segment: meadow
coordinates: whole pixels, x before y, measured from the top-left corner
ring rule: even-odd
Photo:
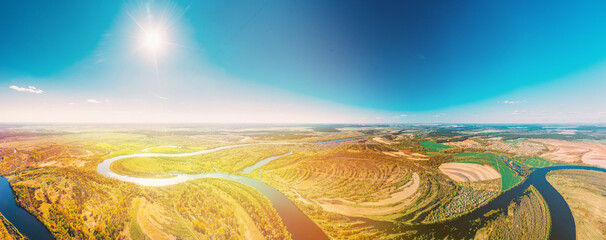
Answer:
[[[415,226],[452,220],[471,212],[521,181],[533,167],[544,167],[562,164],[539,157],[547,148],[524,139],[510,142],[492,139],[439,136],[423,129],[409,130],[347,127],[348,131],[339,130],[321,131],[303,127],[264,129],[178,129],[150,130],[82,128],[55,129],[45,135],[31,129],[20,129],[4,135],[0,142],[0,175],[8,178],[18,203],[35,216],[59,239],[146,239],[288,239],[293,237],[268,199],[256,190],[243,184],[223,179],[200,179],[163,187],[146,187],[105,177],[97,173],[96,166],[107,158],[138,153],[186,153],[245,143],[314,142],[361,136],[343,141],[311,145],[246,145],[189,157],[137,157],[118,160],[109,167],[117,173],[128,176],[151,178],[167,178],[182,174],[219,172],[259,179],[283,193],[330,237],[336,239],[390,239],[409,235],[384,229],[385,224]],[[528,208],[542,202],[537,192],[530,189],[504,213],[499,212],[491,221],[478,223],[478,237],[542,237],[545,232],[545,210]],[[457,181],[445,174],[439,167],[461,163],[485,166],[496,169],[502,178],[470,178],[466,181]],[[292,152],[245,174],[241,170],[269,157],[283,155]],[[511,233],[502,226],[514,227],[525,234]],[[526,220],[542,223],[535,227],[524,225]],[[577,186],[589,179],[571,181]]]
[[[216,136],[200,136],[183,138],[172,135],[152,135],[105,132],[101,133],[64,133],[47,138],[15,136],[0,143],[6,145],[4,158],[0,165],[0,174],[7,177],[14,191],[17,203],[39,218],[57,239],[119,239],[172,238],[179,237],[205,239],[252,238],[289,239],[290,235],[273,207],[266,198],[254,189],[235,182],[224,180],[203,179],[172,187],[158,188],[143,187],[103,177],[96,172],[96,164],[111,156],[141,152],[145,148],[177,142],[183,146],[182,151],[196,151],[218,146],[239,142],[243,137],[227,135],[219,142]],[[260,155],[269,149],[257,149]],[[235,157],[241,157],[249,153],[243,152]],[[18,149],[16,153],[8,152],[14,148]]]
[[[553,166],[557,166],[570,165],[570,164],[554,162],[545,159],[540,157],[531,157],[533,158],[521,159],[514,159],[512,160],[521,166],[524,166],[538,168]]]
[[[423,141],[418,143],[424,148],[428,150],[426,151],[435,152],[445,150],[453,147],[447,145],[441,144],[435,142],[433,141],[429,140],[427,141]]]
[[[575,224],[577,229],[576,234],[577,239],[583,240],[596,239],[604,239],[606,236],[606,199],[603,197],[606,196],[606,173],[592,171],[576,170],[559,170],[548,174],[547,179],[563,196],[566,201],[569,205],[573,215]]]
[[[264,159],[274,156],[282,155],[291,151],[297,146],[281,145],[251,145],[232,148],[210,153],[186,157],[139,157],[122,159],[112,163],[111,168],[114,172],[124,175],[140,177],[157,178],[163,178],[172,177],[176,174],[193,174],[209,172],[238,173],[245,168],[254,164]]]

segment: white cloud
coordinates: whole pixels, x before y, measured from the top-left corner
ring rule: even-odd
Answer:
[[[401,115],[399,116],[401,117],[407,117],[408,115],[403,114]]]
[[[33,86],[28,86],[28,88],[20,87],[13,85],[12,85],[8,88],[21,92],[27,92],[39,94],[43,93],[44,91]]]
[[[93,99],[89,99],[85,102],[97,104],[100,103],[98,100]]]
[[[69,102],[68,105],[75,105],[75,103],[73,102]]]
[[[518,104],[524,102],[525,102],[525,100],[523,101],[514,101],[504,100],[506,101],[501,101],[498,103],[509,104]]]

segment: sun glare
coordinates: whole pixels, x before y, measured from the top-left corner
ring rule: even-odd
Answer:
[[[159,80],[159,67],[160,59],[166,57],[174,47],[187,47],[187,46],[173,42],[176,38],[174,35],[176,31],[176,26],[180,16],[184,13],[178,11],[175,7],[168,10],[164,10],[160,15],[154,15],[150,4],[145,4],[140,7],[126,13],[134,23],[132,31],[135,35],[131,37],[136,41],[133,42],[134,52],[144,51],[142,57],[151,62],[154,66],[157,77]]]
[[[143,39],[143,46],[154,53],[156,53],[161,49],[164,44],[164,38],[163,34],[159,31],[155,30],[151,30],[146,32],[145,31],[145,35]]]

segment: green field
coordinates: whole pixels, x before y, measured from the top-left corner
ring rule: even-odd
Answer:
[[[282,155],[290,151],[289,146],[279,145],[252,145],[232,148],[210,153],[185,157],[137,157],[122,159],[112,163],[110,168],[117,173],[130,176],[154,178],[168,178],[173,177],[177,174],[195,174],[219,171],[225,173],[239,173],[243,169],[269,157]]]
[[[514,161],[522,166],[526,165],[530,167],[540,168],[545,167],[553,166],[568,165],[563,163],[558,163],[547,160],[540,157],[533,157],[535,158],[530,158],[523,161],[516,159]]]
[[[429,151],[433,151],[432,152],[436,151],[440,151],[451,148],[453,147],[446,145],[437,143],[433,141],[422,141],[424,142],[419,142],[420,145]]]
[[[468,163],[482,165],[488,164],[484,161],[474,160],[469,160],[467,161],[462,162],[464,163]],[[457,156],[456,154],[455,156]]]
[[[501,190],[506,190],[510,188],[520,182],[522,178],[516,174],[516,172],[509,168],[501,161],[497,160],[497,156],[492,153],[460,153],[453,156],[459,158],[465,159],[461,162],[479,164],[486,164],[491,166],[495,168],[501,175]]]
[[[525,140],[525,138],[520,138],[513,140],[508,140],[504,142],[506,143],[515,143]]]

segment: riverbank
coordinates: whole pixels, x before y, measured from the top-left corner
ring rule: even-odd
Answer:
[[[46,227],[35,217],[22,208],[17,205],[11,188],[7,179],[3,177],[0,177],[0,199],[0,212],[7,221],[19,231],[14,234],[18,236],[20,235],[28,237],[30,239],[43,240],[50,239],[54,239],[52,235]],[[5,227],[8,224],[4,224]],[[9,227],[9,230],[13,228]]]

